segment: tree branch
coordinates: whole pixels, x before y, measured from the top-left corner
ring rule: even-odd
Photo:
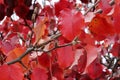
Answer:
[[[47,51],[42,50],[44,51],[43,52],[47,53],[52,51],[58,48],[66,47],[67,46],[71,46],[76,44],[79,43],[78,39],[79,38],[75,37],[72,42],[61,45],[59,45],[56,43],[55,42],[55,46],[51,49]]]
[[[84,14],[84,16],[87,15],[88,12],[97,5],[100,1],[101,0],[97,0],[96,3],[89,8],[88,9]]]
[[[115,4],[115,2],[116,1],[112,0],[109,2],[109,6],[110,4],[111,6]],[[102,13],[102,9],[98,9],[98,10],[93,13]]]
[[[23,57],[24,57],[32,51],[34,50],[34,47],[31,47],[29,48],[19,57],[9,62],[7,62],[8,65],[13,64],[17,62],[20,62]]]
[[[97,5],[100,1],[101,0],[97,0],[97,1],[94,5],[89,8],[88,9],[84,14],[84,16],[87,15],[88,12]],[[116,1],[112,0],[109,2],[109,6],[110,4],[112,6],[115,2]],[[95,13],[101,13],[102,11],[102,9],[98,9]]]
[[[54,35],[51,39],[39,45],[35,45],[31,47],[28,48],[22,55],[15,59],[9,62],[7,62],[8,65],[16,63],[16,62],[20,62],[22,59],[23,58],[32,51],[34,51],[35,48],[39,48],[44,46],[52,41],[60,36],[61,36],[60,32],[59,34]]]
[[[61,33],[59,33],[57,34],[52,37],[51,38],[51,39],[39,45],[35,45],[35,48],[39,48],[42,47],[47,44],[51,42],[60,36],[61,36]]]

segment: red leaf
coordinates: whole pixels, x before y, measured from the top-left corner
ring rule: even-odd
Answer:
[[[82,2],[87,4],[87,3],[91,1],[89,0],[81,0]]]
[[[78,71],[79,73],[83,73],[87,63],[87,54],[84,50],[83,55],[81,55],[78,61],[78,65],[77,68],[78,66]]]
[[[16,14],[21,18],[25,18],[27,15],[29,11],[29,8],[24,4],[19,4],[15,9]]]
[[[119,16],[120,12],[120,5],[118,4],[116,4],[114,9],[113,18],[113,22],[115,29],[117,33],[120,33],[120,26],[119,28],[120,25],[120,21],[119,23],[120,19],[120,14]],[[119,1],[119,3],[120,3],[120,2]]]
[[[98,48],[95,46],[94,46],[87,44],[86,48],[85,46],[87,53],[87,66],[91,63],[92,63],[93,60],[96,59],[98,52],[99,48]]]
[[[114,56],[119,57],[120,56],[119,51],[120,53],[120,43],[115,42],[111,51],[113,55]]]
[[[8,53],[8,56],[6,60],[8,62],[17,58],[25,52],[26,48],[24,47],[17,47],[19,48],[15,48]],[[29,56],[27,54],[22,60],[22,61],[24,64],[24,65],[28,66],[29,58]]]
[[[44,53],[40,56],[38,56],[38,61],[40,65],[47,68],[50,67],[50,56],[46,53]]]
[[[74,80],[74,78],[70,77],[69,77],[64,80]]]
[[[52,65],[52,73],[54,77],[56,77],[57,80],[64,80],[63,77],[64,79],[64,74],[63,69],[60,68],[59,65],[55,63],[55,64]]]
[[[120,4],[120,0],[115,0],[116,5],[117,4]]]
[[[89,76],[88,74],[85,74],[81,75],[82,76],[78,79],[81,80],[92,80]]]
[[[102,66],[99,62],[97,58],[87,67],[89,76],[93,79],[100,77],[102,73]]]
[[[0,4],[0,21],[4,19],[5,13],[5,5],[1,3]]]
[[[5,53],[5,55],[8,55],[8,52],[14,49],[15,47],[16,46],[12,45],[10,41],[6,41],[2,42],[2,48]]]
[[[104,15],[97,14],[92,20],[89,25],[89,29],[94,36],[95,37],[97,38],[95,39],[101,40],[105,38],[109,35],[111,35],[115,32],[114,31],[113,27],[111,23],[112,23],[108,17],[106,16],[102,16]]]
[[[21,68],[16,65],[12,65],[8,66],[9,65],[2,65],[4,66],[0,66],[0,79],[3,80],[23,80],[24,75],[21,69]]]
[[[55,12],[56,16],[59,16],[60,12],[61,11],[67,8],[71,9],[72,5],[71,3],[66,0],[60,0],[59,2],[55,4]],[[61,7],[61,5],[62,5],[62,6]]]
[[[44,13],[42,14],[46,13],[49,17],[53,17],[54,15],[53,11],[54,9],[47,5],[48,6],[45,6],[41,13]]]
[[[57,49],[58,61],[58,65],[59,63],[60,67],[65,68],[69,67],[73,62],[74,60],[74,55],[75,55],[74,51],[73,51],[71,46],[66,46],[68,47],[65,47]]]
[[[39,41],[45,33],[46,28],[46,24],[45,23],[49,20],[46,18],[42,19],[44,20],[40,20],[42,21],[38,23],[33,30],[36,36],[36,40],[35,43]]]
[[[35,69],[34,68],[31,76],[31,80],[48,80],[48,77],[46,71],[44,69],[36,68]]]
[[[74,38],[75,37],[79,35],[81,30],[84,26],[85,24],[84,25],[84,20],[82,14],[79,12],[77,12],[73,10],[66,9],[66,10],[61,11],[60,18],[61,18],[60,23],[61,23],[59,27],[61,32],[65,38],[69,40],[73,40]]]
[[[109,0],[100,0],[99,7],[101,9],[102,9],[104,14],[105,14],[109,13],[112,8],[113,7],[109,5]]]

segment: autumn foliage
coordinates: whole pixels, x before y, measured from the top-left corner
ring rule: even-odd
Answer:
[[[39,3],[40,0],[0,0],[0,80],[119,80],[120,78],[120,0],[79,0],[59,0],[58,2],[54,2],[54,0],[42,0],[42,4]]]

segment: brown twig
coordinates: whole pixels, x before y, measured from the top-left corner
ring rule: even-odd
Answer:
[[[71,46],[76,44],[79,43],[78,38],[75,38],[72,42],[61,45],[59,45],[56,43],[55,42],[55,46],[51,49],[47,51],[42,50],[44,51],[43,52],[47,53],[52,51],[58,48],[66,47],[67,46]]]
[[[43,43],[39,45],[35,45],[35,48],[38,48],[42,47],[47,44],[51,42],[57,38],[61,36],[61,33],[59,33],[57,34],[52,36],[50,40],[46,41]]]
[[[88,12],[97,5],[100,1],[101,0],[96,1],[96,3],[94,5],[89,8],[88,9],[84,14],[84,16],[87,15]],[[110,4],[111,6],[115,4],[115,2],[116,1],[112,0],[109,2],[109,6]],[[93,13],[102,13],[102,9],[98,9],[96,12]]]
[[[101,0],[97,0],[96,3],[89,8],[88,9],[84,14],[84,16],[87,15],[88,12],[97,5],[100,1]]]
[[[26,69],[28,69],[26,65],[25,67],[25,64],[21,61],[18,62]]]
[[[9,62],[7,62],[8,65],[13,64],[17,62],[20,62],[26,55],[35,50],[35,48],[39,48],[44,46],[51,42],[52,41],[60,36],[61,36],[60,32],[59,34],[54,35],[54,37],[53,37],[49,40],[39,45],[35,45],[31,47],[27,48],[27,49],[22,55],[15,59]]]
[[[24,20],[26,28],[27,26],[31,31],[32,29],[28,23],[27,22],[25,18]]]
[[[115,2],[116,1],[112,0],[109,2],[109,6],[110,4],[111,6],[115,4]],[[98,9],[98,10],[93,13],[102,13],[103,12],[102,9]]]
[[[20,62],[23,57],[24,57],[32,51],[34,50],[34,47],[31,47],[27,49],[22,55],[15,59],[9,62],[7,62],[8,65],[13,64],[17,62]]]

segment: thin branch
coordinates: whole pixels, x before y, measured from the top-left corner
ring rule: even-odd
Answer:
[[[20,64],[26,69],[28,69],[22,61],[19,61]]]
[[[25,43],[26,41],[20,33],[17,33],[19,38]]]
[[[11,34],[13,33],[10,31],[4,36],[3,41],[7,39],[10,35]]]
[[[109,3],[110,7],[111,6],[115,4],[115,1],[113,0],[111,0]],[[103,12],[102,9],[98,9],[98,10],[93,13],[102,13]]]
[[[17,62],[20,62],[23,57],[24,57],[32,51],[34,50],[34,47],[31,47],[29,48],[19,57],[9,62],[7,62],[8,65],[13,64]]]
[[[87,15],[88,12],[97,5],[100,1],[101,0],[97,0],[99,1],[95,1],[97,2],[92,6],[89,8],[88,9],[85,13],[84,16]],[[111,6],[115,4],[115,2],[116,1],[112,0],[109,2],[109,6],[110,4]],[[102,9],[99,9],[95,12],[93,13],[102,13]]]
[[[89,8],[88,9],[84,14],[84,16],[87,15],[88,12],[97,5],[100,1],[101,0],[97,0],[96,3]]]
[[[27,26],[31,31],[32,29],[27,22],[25,18],[24,20],[26,28]]]
[[[58,45],[51,49],[47,51],[42,50],[44,51],[42,52],[48,53],[58,48],[60,48],[73,45],[73,43],[71,42],[66,44],[60,45]]]
[[[51,49],[47,51],[42,50],[44,51],[42,52],[46,52],[47,53],[52,51],[58,48],[66,47],[67,46],[71,46],[76,44],[79,43],[78,39],[79,38],[75,37],[72,42],[61,45],[59,45],[56,43],[55,42],[55,46]]]
[[[60,33],[56,35],[53,36],[55,37],[53,37],[49,40],[39,45],[35,45],[34,47],[30,47],[19,57],[9,62],[7,62],[8,65],[13,64],[17,62],[20,62],[26,55],[35,50],[35,48],[39,48],[44,46],[51,42],[52,41],[62,35]]]
[[[42,47],[47,44],[51,42],[57,38],[61,36],[61,33],[59,33],[57,34],[52,37],[51,38],[51,39],[39,45],[35,45],[35,48],[39,48]]]

